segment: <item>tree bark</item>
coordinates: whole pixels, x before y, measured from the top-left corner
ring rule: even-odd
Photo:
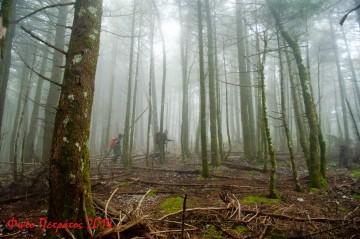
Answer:
[[[198,31],[199,57],[200,79],[200,133],[201,141],[202,163],[202,176],[206,178],[209,177],[208,159],[207,152],[207,144],[206,121],[206,101],[205,78],[204,66],[203,35],[203,28],[202,19],[203,21],[202,12],[202,5],[201,0],[197,0],[197,5],[198,27]]]
[[[209,86],[209,98],[210,120],[210,136],[211,142],[210,140],[211,150],[211,164],[214,166],[219,166],[219,153],[218,148],[217,115],[217,111],[216,104],[217,100],[215,84],[215,64],[214,59],[215,61],[214,43],[213,28],[211,20],[212,19],[210,11],[210,5],[209,0],[205,0],[205,4],[204,6],[206,14],[207,31],[208,47],[208,64]]]
[[[74,237],[78,239],[83,239],[91,237],[90,233],[86,228],[88,218],[94,218],[95,212],[92,201],[90,178],[90,164],[89,153],[87,145],[89,137],[90,119],[94,93],[94,86],[96,67],[99,49],[102,9],[102,0],[77,0],[75,3],[75,9],[74,18],[65,67],[64,80],[55,122],[54,135],[52,143],[49,184],[49,199],[48,222],[77,222],[83,225],[83,230],[76,229],[70,230]],[[68,233],[62,229],[57,232],[53,229],[47,229],[46,238],[54,239],[59,237],[68,237]]]
[[[241,115],[242,129],[242,137],[244,156],[248,158],[254,156],[253,147],[252,142],[253,144],[254,139],[252,139],[254,133],[253,124],[249,121],[253,121],[253,115],[251,115],[252,110],[251,108],[252,104],[251,89],[252,88],[243,86],[251,86],[249,73],[247,71],[246,55],[244,35],[244,28],[242,20],[242,11],[241,7],[242,1],[240,0],[236,0],[236,17],[237,39],[237,51],[238,55],[239,77],[240,85],[243,85],[240,88]]]
[[[182,91],[183,95],[182,102],[182,109],[181,132],[181,143],[182,161],[188,160],[190,151],[189,150],[189,115],[188,117],[189,111],[189,95],[188,97],[189,91],[189,87],[187,75],[188,61],[187,56],[188,48],[188,44],[187,35],[185,36],[184,32],[183,17],[183,13],[181,4],[181,0],[177,0],[178,6],[179,15],[180,29],[180,55],[181,59],[182,81]]]
[[[165,96],[166,76],[167,72],[166,61],[166,48],[165,44],[166,44],[163,33],[161,27],[160,14],[155,1],[153,0],[154,8],[155,6],[155,11],[158,22],[160,35],[162,42],[162,49],[163,69],[162,82],[161,95],[161,99],[160,120],[160,127],[159,131],[163,136],[164,134],[164,116]],[[160,147],[160,162],[163,163],[165,162],[165,142],[159,145]]]
[[[11,52],[13,39],[15,35],[16,24],[9,24],[10,20],[14,20],[16,16],[16,6],[17,0],[4,0],[1,5],[0,18],[2,22],[2,27],[0,23],[0,135],[2,134],[1,129],[3,123],[3,119],[5,104],[6,94],[9,77],[11,61]],[[0,143],[0,149],[1,147],[1,141]]]

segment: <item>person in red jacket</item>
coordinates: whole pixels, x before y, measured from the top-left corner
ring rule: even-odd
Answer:
[[[117,162],[117,160],[121,154],[121,140],[123,136],[122,134],[119,134],[117,138],[113,137],[110,142],[110,146],[113,151],[113,155],[112,160],[113,162]]]

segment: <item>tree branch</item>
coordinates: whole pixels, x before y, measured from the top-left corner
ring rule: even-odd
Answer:
[[[27,29],[23,26],[21,26],[22,31],[23,30],[31,36],[37,40],[43,43],[49,47],[50,47],[65,55],[66,57],[68,53],[63,50],[43,40],[39,37],[37,36],[29,30]]]
[[[42,8],[36,10],[18,19],[11,22],[12,23],[16,23],[16,24],[25,19],[26,18],[27,18],[35,14],[36,14],[36,13],[49,8],[59,7],[63,6],[74,5],[75,3],[76,2],[71,2],[69,3],[63,3],[57,4],[46,6]]]
[[[358,6],[352,9],[342,17],[339,23],[341,26],[342,26],[346,19],[349,14],[354,11],[360,8],[360,5],[358,5]]]
[[[31,70],[34,73],[43,79],[48,81],[60,87],[62,87],[62,85],[54,81],[49,78],[48,78],[37,72],[33,69],[32,68],[29,64],[27,64],[25,60],[22,58],[20,54],[18,54],[20,58],[27,68]]]

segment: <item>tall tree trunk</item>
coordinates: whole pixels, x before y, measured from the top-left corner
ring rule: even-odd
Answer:
[[[208,48],[208,64],[209,86],[209,98],[210,120],[210,126],[211,148],[211,164],[214,166],[219,166],[218,138],[217,121],[217,110],[216,105],[217,105],[215,77],[215,54],[213,30],[212,21],[211,22],[212,17],[210,11],[210,5],[209,0],[205,0],[205,7],[207,28]]]
[[[95,73],[99,49],[102,9],[102,0],[77,0],[75,3],[75,9],[73,25],[68,49],[63,82],[58,111],[56,115],[51,157],[50,166],[49,189],[49,199],[48,222],[64,223],[65,221],[82,223],[86,227],[88,218],[95,218],[95,212],[92,200],[90,178],[90,165],[89,152],[87,144],[89,138],[90,120],[94,91]],[[53,229],[47,229],[46,238],[54,239],[59,237],[69,237],[69,233],[62,229],[57,232]],[[81,239],[90,238],[90,230],[82,230],[76,229],[70,230],[74,238]]]
[[[296,124],[297,130],[297,135],[308,167],[309,167],[309,154],[310,156],[309,148],[309,144],[307,140],[305,125],[301,116],[302,115],[300,107],[300,102],[299,102],[297,85],[294,78],[294,73],[292,72],[293,66],[291,61],[289,52],[285,51],[286,60],[289,73],[289,77],[291,90],[292,100],[295,117]]]
[[[349,64],[351,71],[351,78],[354,90],[358,104],[359,106],[360,104],[360,89],[359,84],[356,73],[351,54],[346,36],[346,35],[343,28],[341,28],[342,37],[344,41],[348,58]],[[359,4],[360,6],[360,2],[359,0]]]
[[[225,157],[224,152],[223,138],[222,127],[222,113],[221,109],[222,101],[221,102],[222,96],[221,87],[220,83],[219,68],[217,53],[218,52],[216,36],[217,36],[216,31],[216,23],[214,19],[214,34],[215,38],[214,42],[214,48],[215,52],[214,56],[215,60],[216,80],[215,89],[216,87],[216,97],[217,95],[216,104],[217,127],[218,143],[219,147],[218,148],[219,150],[220,160],[223,161]],[[214,17],[216,20],[216,15]]]
[[[43,162],[49,162],[50,158],[51,144],[53,136],[54,124],[56,113],[55,109],[58,104],[60,93],[60,89],[57,85],[50,83],[50,87],[48,92],[46,105],[45,110],[45,120],[43,140],[43,149],[42,158]],[[58,14],[57,19],[57,24],[55,36],[55,46],[58,48],[63,50],[65,46],[66,32],[66,28],[62,26],[66,26],[68,11],[68,7],[61,7]],[[62,79],[63,71],[60,66],[64,65],[64,55],[58,51],[54,51],[53,56],[53,64],[51,72],[51,80],[54,82],[61,83]]]
[[[257,153],[258,161],[263,164],[263,167],[265,172],[267,171],[268,157],[268,153],[266,140],[264,124],[263,117],[262,96],[262,88],[258,88],[257,91],[257,99],[258,97],[256,108],[257,106],[257,120],[256,118],[257,124],[258,149]],[[257,27],[256,28],[256,50],[258,55],[258,59],[257,60],[259,65],[261,62],[261,57],[260,52],[261,54],[260,45],[260,34]],[[257,73],[257,83],[260,87],[261,83],[261,74]]]
[[[28,100],[30,91],[32,77],[32,73],[30,73],[28,80],[26,75],[25,74],[23,79],[21,80],[25,82],[20,85],[24,86],[26,81],[27,85],[26,89],[21,88],[20,93],[19,101],[18,105],[19,109],[19,114],[15,123],[14,132],[13,156],[13,175],[14,181],[15,181],[19,180],[17,168],[18,168],[18,143],[20,136],[21,126],[24,120],[27,107]],[[32,64],[34,67],[35,60],[35,56],[32,60]],[[24,99],[22,100],[23,95],[22,94],[24,89],[24,93],[25,91]],[[36,56],[36,51],[32,53]],[[26,136],[27,135],[22,136],[25,138]]]
[[[278,45],[279,65],[280,84],[281,108],[281,117],[286,137],[287,141],[288,150],[289,150],[291,166],[293,175],[293,178],[295,182],[295,190],[299,192],[301,191],[301,188],[299,180],[295,161],[295,157],[293,148],[293,144],[290,130],[288,125],[286,113],[285,91],[284,90],[285,86],[284,81],[284,73],[282,56],[279,36],[277,36]]]
[[[22,70],[21,77],[20,76],[21,81],[19,89],[19,96],[15,107],[16,109],[14,118],[18,120],[13,124],[12,131],[12,133],[10,141],[10,147],[11,149],[9,155],[10,160],[13,161],[14,165],[15,166],[13,170],[15,170],[17,164],[16,159],[17,149],[15,150],[16,145],[16,141],[18,136],[16,132],[18,131],[18,124],[21,114],[21,110],[23,102],[23,95],[26,94],[26,89],[25,85],[27,81],[28,77],[31,73],[30,69],[24,65]],[[32,53],[31,49],[27,48],[25,50],[24,48],[25,54],[23,57],[24,62],[25,61],[29,61]],[[16,173],[18,172],[14,172],[14,177]],[[16,181],[15,177],[14,178]]]
[[[204,49],[203,38],[203,28],[202,19],[203,21],[202,12],[202,5],[201,0],[197,0],[197,5],[198,27],[199,57],[200,79],[200,133],[201,141],[202,163],[202,176],[206,178],[209,177],[208,159],[207,152],[207,144],[206,123],[206,95],[205,82],[204,59],[204,54],[203,47]]]
[[[347,115],[346,96],[345,84],[343,75],[340,63],[338,47],[337,48],[336,39],[337,39],[335,35],[334,28],[332,21],[332,19],[330,19],[330,27],[332,43],[332,48],[334,52],[335,59],[334,59],[336,64],[338,85],[340,92],[340,99],[342,111],[342,117],[344,133],[345,139],[344,137],[344,142],[341,142],[345,145],[347,145],[350,143],[349,132],[348,119]],[[346,167],[349,163],[347,157],[344,157],[344,161],[340,161],[340,166]]]
[[[152,112],[152,81],[150,76],[149,82],[148,97],[149,112],[147,126],[146,144],[146,166],[149,166],[150,164],[149,159],[150,145],[150,141],[151,127],[153,115]],[[153,165],[153,160],[152,162],[152,167]],[[149,71],[151,72],[151,70]],[[151,75],[151,73],[149,74]]]
[[[44,80],[40,77],[38,77],[36,91],[34,101],[34,106],[32,111],[30,114],[30,123],[28,131],[28,134],[26,138],[24,147],[25,151],[23,154],[24,156],[24,161],[27,162],[31,162],[34,152],[35,152],[36,134],[39,124],[37,123],[39,119],[39,115],[41,96],[42,93]],[[49,52],[46,48],[42,54],[43,54],[40,69],[40,73],[43,77],[45,75],[48,59]],[[46,42],[50,42],[50,34],[48,34]]]
[[[28,85],[25,91],[25,94],[21,111],[20,116],[17,120],[16,124],[15,133],[14,151],[13,166],[13,175],[14,181],[18,181],[19,180],[17,168],[18,168],[18,143],[20,136],[21,127],[26,115],[25,115],[27,107],[28,99],[30,91],[31,81],[32,75],[31,73],[28,83]],[[22,156],[19,161],[22,163],[22,169],[24,161]],[[26,132],[25,130],[23,137],[26,138]],[[22,151],[21,155],[24,156]],[[24,149],[23,146],[22,149]]]
[[[273,16],[275,20],[276,25],[279,30],[281,35],[288,44],[292,50],[297,64],[301,85],[307,120],[308,120],[309,130],[309,139],[310,147],[309,166],[310,186],[316,188],[320,188],[326,186],[327,184],[324,174],[322,176],[321,167],[324,163],[321,159],[321,148],[319,140],[319,135],[321,134],[321,130],[319,125],[318,120],[316,109],[311,90],[307,71],[302,58],[299,45],[297,41],[295,41],[285,29],[281,22],[277,11],[271,3],[272,2],[268,0],[268,5]]]
[[[166,44],[164,36],[162,31],[161,28],[160,14],[156,4],[154,0],[153,1],[153,2],[155,9],[157,20],[158,20],[159,30],[162,42],[162,49],[163,69],[161,95],[161,100],[160,121],[160,127],[159,131],[161,135],[164,135],[164,116],[165,96],[166,76],[167,71],[166,64],[166,48],[165,44]],[[163,163],[165,162],[165,143],[167,142],[163,142],[159,145],[160,147],[160,162]],[[167,139],[163,138],[163,140]]]
[[[187,35],[185,36],[184,32],[183,17],[183,13],[181,4],[182,0],[177,0],[178,6],[180,26],[180,55],[181,59],[182,81],[182,91],[183,95],[182,102],[182,109],[181,132],[181,143],[182,161],[188,160],[190,151],[189,150],[189,115],[188,117],[189,111],[189,99],[188,93],[189,95],[188,82],[187,72],[188,62],[188,44]]]
[[[252,152],[253,146],[252,144],[253,140],[252,138],[251,140],[253,128],[251,128],[250,120],[253,120],[253,115],[250,115],[250,110],[252,98],[251,97],[250,81],[250,77],[246,67],[247,65],[245,55],[246,57],[245,43],[244,36],[245,38],[244,26],[242,20],[242,10],[241,8],[242,0],[236,0],[236,17],[237,39],[237,47],[238,59],[240,87],[241,109],[242,135],[244,136],[242,137],[244,156],[247,157],[252,157],[254,152]]]
[[[226,128],[228,144],[228,151],[226,155],[225,155],[223,159],[225,162],[228,158],[232,150],[232,144],[230,131],[229,116],[229,99],[228,84],[227,71],[227,67],[225,55],[225,40],[223,40],[223,50],[222,48],[223,54],[223,60],[224,74],[226,87],[225,90],[225,106],[226,124]]]
[[[155,69],[154,48],[154,38],[155,18],[153,14],[152,14],[151,18],[150,33],[150,71],[151,89],[152,93],[151,94],[152,106],[152,110],[150,111],[152,115],[152,128],[154,143],[155,141],[155,137],[159,130],[158,120],[157,109],[157,96],[156,92],[155,73]],[[158,151],[157,144],[154,145],[155,151]]]
[[[140,25],[137,46],[136,66],[135,69],[135,81],[133,93],[132,110],[130,135],[129,150],[130,154],[132,154],[133,150],[134,135],[135,127],[135,119],[137,110],[137,102],[138,92],[137,94],[138,88],[138,82],[140,58],[140,54],[141,46],[140,48],[141,39],[140,34],[142,29]]]
[[[14,12],[16,4],[16,0],[4,0],[1,2],[0,15],[0,60],[1,62],[3,58],[4,60],[5,44],[6,38],[8,34],[8,30],[12,16]]]
[[[269,185],[269,197],[274,199],[279,198],[279,196],[276,190],[276,185],[275,187],[276,179],[276,171],[277,167],[274,149],[273,148],[268,120],[266,103],[265,84],[265,76],[264,69],[267,51],[267,45],[268,43],[266,37],[266,33],[264,33],[264,46],[263,53],[261,57],[258,62],[258,68],[260,80],[260,84],[259,86],[261,91],[262,111],[263,122],[264,126],[266,139],[271,167]]]
[[[1,4],[0,17],[2,25],[0,25],[0,32],[4,33],[0,35],[0,135],[2,135],[1,129],[3,122],[6,94],[9,77],[11,62],[11,54],[12,44],[15,34],[16,24],[10,24],[10,20],[15,20],[16,14],[16,6],[17,0],[3,0]],[[0,143],[0,150],[1,148],[1,141]]]
[[[127,93],[126,110],[124,127],[123,144],[123,150],[122,154],[123,162],[124,167],[128,167],[131,163],[131,152],[129,152],[129,148],[130,128],[131,108],[132,104],[131,105],[132,97],[132,92],[133,70],[133,65],[135,37],[135,21],[136,7],[137,3],[136,0],[134,0],[133,5],[132,19],[131,28],[131,39],[130,48],[129,65],[128,80],[127,89]]]
[[[107,143],[111,136],[110,134],[111,130],[112,115],[113,111],[113,104],[114,96],[113,98],[114,93],[115,75],[115,71],[117,60],[118,39],[117,36],[114,40],[114,46],[112,50],[111,67],[111,75],[110,73],[111,80],[110,78],[109,94],[107,110],[106,115],[105,136],[101,138],[104,143],[105,140],[105,142],[102,148],[101,153],[105,153],[109,150],[108,147],[108,143]]]

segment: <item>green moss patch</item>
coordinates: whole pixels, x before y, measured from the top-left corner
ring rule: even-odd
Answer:
[[[356,170],[351,173],[351,177],[360,178],[360,170]]]
[[[176,197],[169,198],[162,202],[159,206],[160,209],[166,214],[177,212],[177,211],[182,210],[183,206],[184,198],[180,196],[176,196]],[[193,200],[191,199],[187,199],[187,207],[188,207],[193,204]]]
[[[271,199],[263,197],[257,196],[249,196],[245,198],[241,201],[241,202],[245,204],[257,203],[260,204],[260,203],[271,204],[277,203],[281,200],[279,199]]]
[[[152,197],[156,196],[157,191],[155,190],[157,189],[151,189],[149,193],[148,192],[147,197]]]
[[[246,226],[238,226],[234,229],[239,233],[244,233],[248,231],[246,230],[248,230]]]
[[[223,237],[222,232],[218,230],[217,229],[215,226],[210,224],[207,229],[202,238],[205,239],[221,239],[226,237]]]

